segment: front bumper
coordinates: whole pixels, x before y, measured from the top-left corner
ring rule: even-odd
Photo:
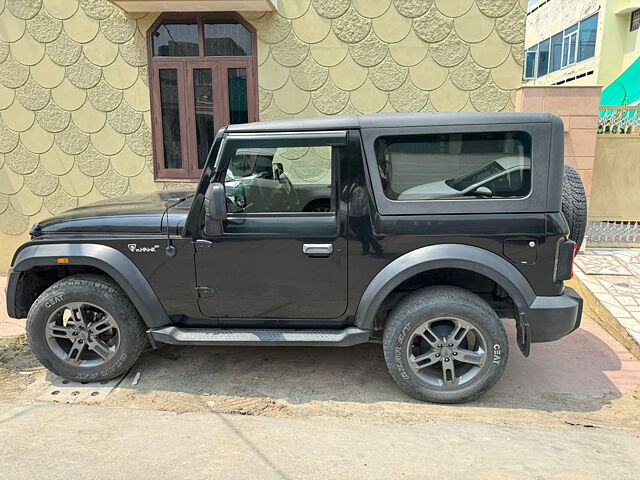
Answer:
[[[583,304],[583,300],[572,288],[566,287],[563,295],[548,297],[536,297],[526,313],[526,323],[527,323],[531,342],[534,343],[554,341],[570,333],[579,327],[582,313]]]

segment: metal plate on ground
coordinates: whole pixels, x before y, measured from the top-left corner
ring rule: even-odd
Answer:
[[[84,383],[74,382],[56,376],[51,380],[50,384],[38,398],[38,400],[60,403],[99,403],[104,400],[119,383],[123,380],[124,376],[105,382]]]

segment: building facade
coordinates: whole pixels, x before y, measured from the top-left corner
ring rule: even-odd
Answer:
[[[526,27],[524,85],[597,85],[603,87],[602,105],[629,105],[640,100],[640,90],[638,78],[640,71],[640,1],[634,0],[539,0],[530,4],[527,15]]]
[[[529,98],[548,91],[558,96],[567,93],[557,104],[559,114],[572,110],[577,114],[564,124],[575,131],[565,136],[565,162],[578,170],[585,184],[589,200],[590,230],[598,241],[625,244],[638,237],[636,222],[640,221],[638,169],[637,159],[640,154],[640,34],[640,0],[538,0],[529,2],[525,46],[524,90],[528,90]],[[596,89],[601,90],[598,108],[594,110],[590,97]],[[609,229],[610,221],[625,222],[614,229]],[[562,88],[549,89],[553,84]]]
[[[224,1],[78,0],[5,0],[0,2],[0,245],[0,271],[5,271],[15,248],[27,239],[31,224],[71,208],[112,197],[176,187],[196,180],[215,131],[228,123],[324,115],[405,111],[514,111],[515,91],[521,85],[526,0],[279,0]],[[299,182],[323,174],[322,158],[317,163],[297,173]]]

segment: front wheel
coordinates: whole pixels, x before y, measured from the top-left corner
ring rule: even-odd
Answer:
[[[401,388],[417,399],[438,403],[462,403],[475,399],[491,388],[503,374],[508,356],[508,342],[504,328],[494,310],[478,296],[466,290],[451,286],[436,286],[422,289],[407,296],[394,308],[384,331],[383,344],[385,360],[392,376]]]
[[[78,275],[61,280],[44,291],[36,300],[29,311],[27,325],[27,340],[34,354],[44,366],[65,379],[84,382],[109,380],[127,372],[139,357],[146,343],[144,325],[137,311],[123,291],[109,279],[93,275]]]

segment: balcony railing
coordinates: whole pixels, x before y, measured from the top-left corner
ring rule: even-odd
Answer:
[[[599,115],[598,130],[598,134],[615,134],[640,135],[640,106],[601,106]]]

